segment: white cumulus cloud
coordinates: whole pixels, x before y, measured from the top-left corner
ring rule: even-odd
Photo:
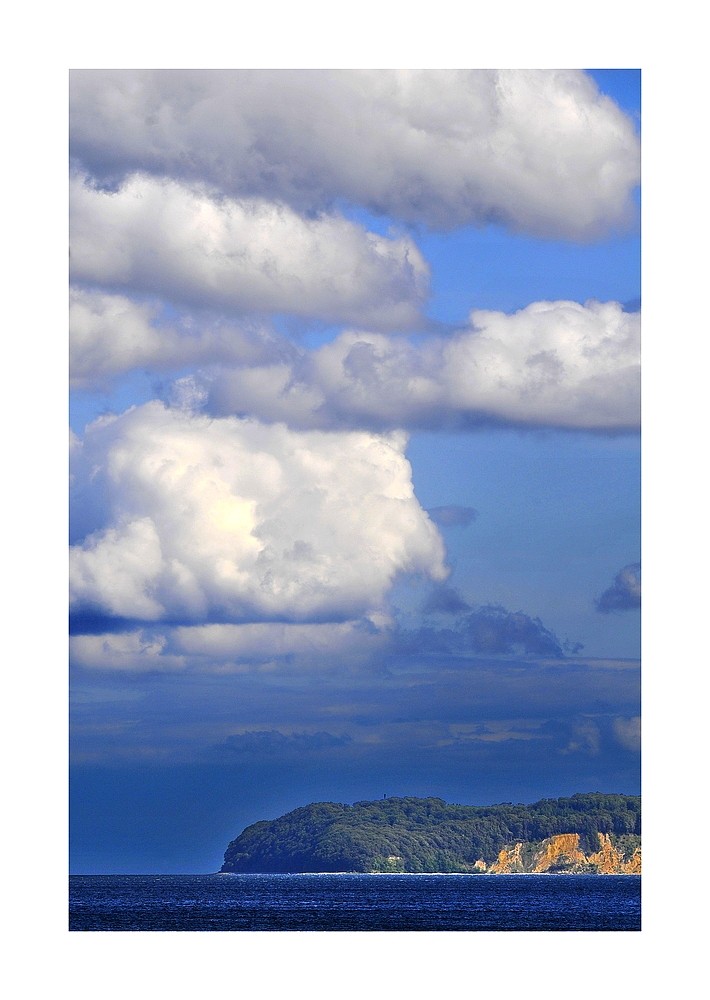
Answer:
[[[161,304],[157,302],[137,302],[124,295],[106,293],[95,289],[71,288],[69,320],[70,369],[72,389],[95,388],[106,383],[113,377],[135,369],[166,371],[179,369],[189,365],[252,363],[276,357],[285,350],[285,344],[266,329],[198,320],[184,313],[177,322],[161,322]]]
[[[141,630],[124,633],[107,633],[95,635],[75,635],[70,637],[70,653],[73,665],[93,670],[112,670],[136,673],[145,672],[181,672],[187,669],[189,661],[182,655],[171,652],[165,635],[152,633],[148,634]]]
[[[268,622],[167,627],[156,625],[124,632],[73,635],[69,638],[72,665],[86,669],[138,673],[191,671],[201,673],[224,674],[273,669],[275,664],[294,666],[301,670],[342,670],[344,665],[357,666],[367,662],[388,644],[388,633],[373,622],[352,620],[342,622],[294,623]]]
[[[210,404],[218,414],[247,408],[267,419],[285,420],[299,426],[445,426],[487,420],[542,426],[597,430],[635,429],[639,421],[640,367],[640,313],[626,313],[619,303],[536,302],[513,314],[477,310],[471,313],[469,326],[449,337],[433,336],[420,341],[361,331],[347,331],[309,355],[303,352],[298,362],[283,362],[222,371],[210,386]]]
[[[357,617],[379,608],[398,573],[421,572],[440,580],[446,576],[443,541],[415,496],[402,433],[379,435],[366,432],[299,432],[250,420],[196,416],[152,402],[112,418],[101,418],[87,428],[81,448],[75,449],[74,489],[83,502],[75,505],[76,518],[89,509],[94,520],[87,535],[75,523],[71,562],[72,606],[147,621],[171,620],[202,621],[316,620]]]
[[[135,174],[116,193],[94,188],[82,176],[74,176],[71,187],[71,271],[73,281],[107,286],[114,291],[153,294],[179,304],[232,312],[275,312],[336,322],[357,322],[383,329],[416,325],[428,288],[429,269],[413,241],[407,237],[388,239],[369,232],[337,215],[306,219],[288,207],[259,199],[243,200],[210,197],[203,189]]]
[[[639,180],[639,142],[632,122],[583,72],[574,70],[76,70],[71,75],[71,151],[76,162],[95,176],[114,183],[135,170],[192,181],[203,180],[232,196],[254,196],[286,202],[301,212],[329,207],[340,198],[409,222],[445,228],[493,221],[533,234],[579,239],[594,238],[628,219],[630,194]]]

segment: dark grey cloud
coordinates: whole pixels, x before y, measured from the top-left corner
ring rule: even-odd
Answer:
[[[445,505],[426,509],[427,512],[433,521],[442,527],[463,526],[467,526],[475,520],[478,516],[478,511],[472,507],[456,505]]]
[[[422,611],[425,615],[432,614],[457,614],[471,610],[471,607],[455,589],[446,584],[433,588],[422,607]]]
[[[463,612],[452,627],[442,628],[425,626],[413,631],[401,631],[399,639],[403,647],[430,653],[497,655],[522,655],[563,658],[567,648],[561,640],[537,618],[533,618],[521,611],[512,612],[499,605],[485,605],[470,609],[452,588],[443,588],[433,593],[428,603],[428,611],[450,613]]]
[[[632,563],[623,567],[615,576],[613,584],[602,593],[595,601],[596,609],[602,613],[639,609],[641,605],[641,563]]]
[[[514,652],[521,651],[528,655],[547,656],[564,656],[563,646],[555,634],[543,625],[539,618],[532,618],[521,611],[511,612],[500,606],[491,605],[480,608],[464,618],[464,633],[473,650],[479,653],[510,654]]]

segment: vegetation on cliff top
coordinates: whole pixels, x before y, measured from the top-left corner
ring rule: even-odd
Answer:
[[[640,796],[590,793],[557,799],[545,799],[531,805],[501,804],[483,807],[451,805],[438,798],[407,797],[358,802],[353,805],[324,802],[301,807],[273,821],[261,821],[249,827],[227,847],[221,872],[363,872],[384,871],[421,872],[459,872],[488,870],[495,864],[501,851],[519,843],[531,845],[562,834],[579,834],[579,849],[589,855],[599,850],[599,834],[608,834],[625,857],[640,845]]]

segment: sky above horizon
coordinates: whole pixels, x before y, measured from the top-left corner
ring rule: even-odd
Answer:
[[[197,872],[218,870],[226,844],[247,825],[318,799],[348,802],[388,795],[430,795],[473,805],[600,791],[640,792],[640,469],[639,400],[640,267],[639,194],[640,73],[635,70],[561,71],[79,70],[70,77],[71,389],[71,855],[75,872]]]

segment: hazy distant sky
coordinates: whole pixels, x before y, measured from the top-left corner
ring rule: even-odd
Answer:
[[[345,801],[413,793],[476,805],[588,792],[639,792],[640,531],[639,526],[639,173],[640,75],[639,71],[308,71],[84,70],[71,73],[71,513],[72,863],[74,871],[214,871],[228,841],[249,824],[314,800]]]

